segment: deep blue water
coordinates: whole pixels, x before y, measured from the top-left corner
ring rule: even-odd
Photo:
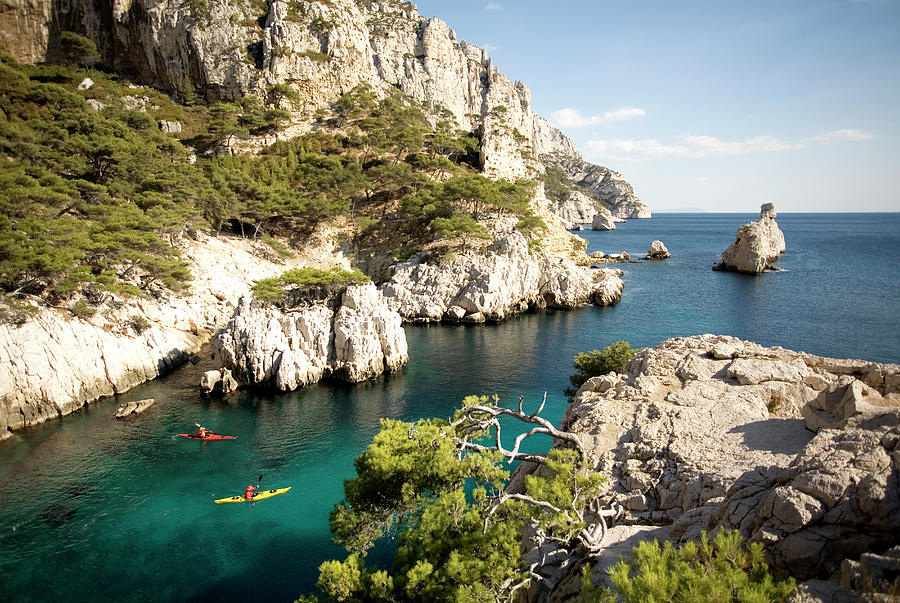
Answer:
[[[789,251],[777,263],[784,270],[754,277],[710,270],[733,238],[738,227],[756,215],[672,214],[620,224],[615,232],[580,232],[589,242],[589,249],[643,256],[654,238],[662,240],[674,256],[666,261],[624,263],[625,295],[618,306],[524,315],[501,324],[463,327],[407,326],[411,363],[397,375],[354,386],[326,383],[281,396],[241,394],[222,400],[203,399],[196,388],[202,366],[187,366],[168,377],[140,387],[117,400],[102,401],[77,414],[25,432],[0,445],[0,600],[130,601],[243,599],[289,601],[314,588],[318,564],[328,558],[342,558],[342,551],[329,541],[327,513],[342,497],[342,481],[353,475],[353,461],[377,431],[380,416],[406,419],[449,415],[466,394],[496,394],[511,405],[522,394],[534,406],[546,390],[549,402],[545,415],[558,422],[566,403],[563,393],[575,354],[624,339],[636,347],[654,345],[667,337],[712,331],[823,355],[900,363],[900,214],[779,214]],[[214,505],[211,500],[238,493],[261,474],[264,489],[292,485],[290,493],[251,505]],[[158,403],[141,416],[121,422],[113,417],[119,402],[153,396]],[[193,429],[195,421],[238,439],[218,442],[195,442],[172,436]]]

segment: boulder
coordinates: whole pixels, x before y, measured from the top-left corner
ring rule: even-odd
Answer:
[[[602,230],[604,231],[615,230],[615,224],[611,213],[607,210],[603,211],[601,211],[593,216],[591,230]]]
[[[654,240],[651,244],[645,259],[652,260],[664,260],[672,256],[661,240]]]
[[[713,270],[726,270],[754,274],[758,274],[771,267],[778,258],[786,249],[784,237],[775,220],[776,215],[773,204],[769,203],[761,206],[760,219],[756,222],[747,223],[738,229],[735,242],[723,252],[720,260],[713,266]]]

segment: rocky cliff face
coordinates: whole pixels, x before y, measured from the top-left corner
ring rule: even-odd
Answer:
[[[316,382],[330,375],[352,382],[358,382],[400,369],[408,360],[407,344],[399,315],[390,310],[378,290],[371,284],[348,287],[342,294],[337,308],[333,309],[323,304],[285,312],[269,305],[260,304],[248,296],[243,297],[229,323],[213,338],[212,347],[215,365],[230,371],[239,385],[262,385],[281,391],[290,391]]]
[[[780,255],[786,251],[784,236],[775,221],[776,213],[772,203],[762,205],[759,221],[746,224],[739,228],[736,235],[736,241],[724,251],[720,260],[713,266],[713,270],[727,270],[753,274],[757,274],[762,272],[773,265]]]
[[[570,260],[555,260],[529,253],[528,244],[519,232],[513,232],[492,242],[486,253],[472,250],[464,251],[434,263],[427,263],[424,255],[418,255],[409,261],[395,266],[392,276],[381,288],[388,303],[408,321],[483,322],[487,320],[499,320],[530,309],[553,308],[571,308],[592,302],[598,305],[609,305],[620,301],[623,286],[620,271],[592,269],[574,266]]]
[[[143,82],[183,97],[191,88],[211,101],[234,99],[250,93],[265,97],[267,86],[288,81],[300,94],[301,106],[295,108],[295,121],[308,123],[315,110],[364,81],[380,91],[393,86],[424,105],[436,117],[452,117],[460,129],[480,133],[483,169],[487,175],[511,178],[536,176],[544,169],[535,158],[550,154],[568,158],[582,170],[599,169],[586,189],[620,217],[649,217],[649,212],[617,173],[584,162],[572,141],[531,110],[530,92],[522,82],[512,82],[495,68],[484,50],[457,39],[455,32],[438,18],[424,19],[412,4],[392,0],[333,0],[329,2],[275,0],[268,4],[253,0],[214,0],[186,4],[178,0],[124,0],[111,3],[98,0],[9,0],[0,10],[0,21],[10,24],[0,42],[2,49],[28,61],[42,61],[53,38],[61,29],[82,33],[96,42],[105,63],[139,78]]]
[[[687,540],[722,527],[740,529],[746,538],[765,543],[770,561],[801,579],[837,577],[844,558],[857,559],[864,552],[879,554],[900,543],[900,486],[897,482],[900,434],[900,366],[857,361],[830,359],[778,348],[767,348],[730,337],[707,335],[669,340],[639,353],[625,366],[625,373],[592,378],[579,390],[561,425],[580,435],[595,469],[611,476],[607,497],[624,508],[619,523],[636,526],[622,537],[634,535],[641,526],[653,537]]]
[[[332,251],[336,245],[325,233],[320,233],[321,240],[309,254],[285,263],[266,259],[266,247],[230,237],[214,238],[198,235],[198,239],[182,241],[182,253],[189,262],[193,276],[190,296],[111,300],[106,309],[89,318],[76,318],[64,311],[47,309],[22,325],[0,325],[0,440],[9,437],[12,431],[67,414],[100,397],[120,393],[172,369],[207,342],[211,334],[228,321],[238,300],[258,278],[277,276],[289,268],[304,265],[316,265],[325,257],[328,267],[346,260]]]

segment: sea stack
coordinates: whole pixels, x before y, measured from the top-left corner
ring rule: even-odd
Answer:
[[[784,237],[776,222],[776,213],[772,202],[761,205],[760,221],[745,224],[738,229],[735,242],[724,251],[719,262],[713,266],[713,270],[727,270],[745,273],[758,274],[771,267],[777,259],[786,249]]]

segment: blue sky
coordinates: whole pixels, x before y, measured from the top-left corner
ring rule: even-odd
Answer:
[[[487,48],[497,67],[510,78],[522,80],[531,90],[534,109],[554,123],[576,142],[586,159],[621,172],[634,187],[636,194],[656,212],[682,208],[753,213],[765,202],[774,202],[778,211],[900,211],[900,0],[663,1],[517,0],[423,0],[417,3],[421,15],[443,19],[466,41]]]

